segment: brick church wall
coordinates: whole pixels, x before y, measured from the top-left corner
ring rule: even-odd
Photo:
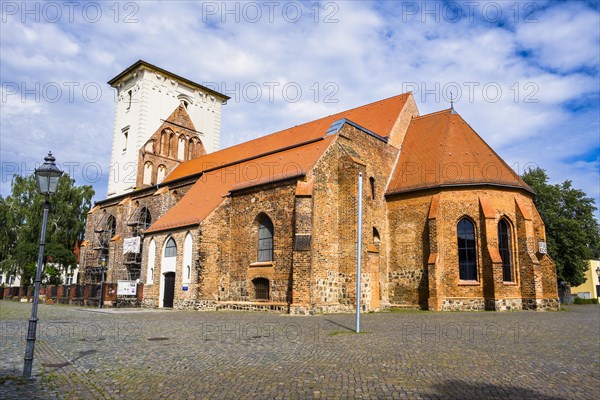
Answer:
[[[346,125],[340,130],[338,138],[323,155],[313,170],[314,176],[314,205],[312,255],[312,295],[315,311],[329,311],[350,310],[354,308],[356,297],[357,182],[359,172],[363,173],[363,230],[361,278],[361,301],[365,309],[378,309],[387,305],[386,267],[387,263],[387,243],[385,239],[388,227],[386,222],[384,190],[398,150],[350,125]],[[377,229],[381,241],[375,246],[373,235],[373,228]],[[372,198],[370,178],[373,178],[375,194]]]
[[[232,194],[229,204],[229,215],[231,251],[228,276],[229,282],[229,291],[226,300],[235,301],[255,301],[255,295],[252,280],[256,278],[265,278],[269,280],[269,301],[276,303],[287,303],[291,301],[291,281],[293,253],[293,222],[295,199],[295,180],[290,180],[245,190]],[[274,228],[273,245],[273,262],[258,262],[258,231],[259,223],[258,218],[262,213],[271,219]]]
[[[388,282],[390,303],[399,306],[420,306],[427,309],[428,279],[426,269],[426,261],[429,254],[429,233],[427,223],[431,200],[431,194],[420,195],[407,195],[400,197],[395,197],[388,202],[387,213],[389,224],[389,262],[387,278]]]
[[[556,274],[547,256],[540,257],[540,262],[532,244],[544,239],[539,236],[541,220],[534,220],[521,214],[517,202],[526,208],[525,213],[529,215],[533,206],[531,198],[519,191],[505,188],[478,188],[468,187],[408,194],[391,198],[387,208],[391,230],[390,238],[393,249],[390,254],[390,294],[392,302],[425,306],[424,296],[429,295],[428,308],[436,310],[455,310],[478,309],[510,310],[532,307],[527,305],[533,301],[537,308],[552,308],[557,295],[551,290],[544,292],[543,288],[556,288]],[[468,217],[475,225],[477,253],[477,281],[460,281],[459,277],[456,226],[462,217]],[[498,257],[497,227],[501,218],[505,218],[511,227],[512,242],[511,244],[514,282],[502,282],[502,264]],[[436,193],[439,200],[433,225],[430,209]],[[413,277],[428,275],[419,286]],[[435,226],[435,233],[431,235],[431,226]],[[429,213],[429,224],[425,223]]]

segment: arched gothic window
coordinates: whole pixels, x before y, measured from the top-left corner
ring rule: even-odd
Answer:
[[[147,185],[151,185],[152,183],[153,164],[149,161],[147,161],[144,165],[143,184]]]
[[[194,150],[195,144],[193,140],[194,139],[189,139],[188,146],[188,160],[190,160],[194,158]]]
[[[513,268],[511,246],[511,231],[509,225],[505,219],[501,219],[498,225],[498,243],[499,251],[502,261],[503,281],[510,282],[514,281],[513,272]]]
[[[174,137],[174,133],[172,132],[171,131],[169,135],[168,152],[168,156],[170,157],[174,157]]]
[[[269,217],[263,214],[259,219],[258,240],[258,261],[262,262],[273,261],[273,241],[274,231],[273,224]]]
[[[185,158],[185,148],[186,140],[184,136],[185,135],[181,135],[178,140],[178,159],[183,161]]]
[[[373,228],[373,244],[377,247],[379,247],[381,242],[380,236],[378,231],[374,226]]]
[[[164,258],[171,257],[176,257],[177,251],[176,243],[175,242],[173,238],[172,237],[168,239],[165,248]]]
[[[161,183],[164,179],[166,175],[166,167],[162,164],[158,166],[157,173],[156,183]]]
[[[458,253],[459,259],[459,276],[460,280],[477,280],[477,274],[476,250],[475,229],[473,222],[467,218],[462,218],[459,222],[457,226]]]

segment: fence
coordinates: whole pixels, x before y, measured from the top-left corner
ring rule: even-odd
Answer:
[[[98,307],[102,298],[104,307],[140,307],[143,296],[143,284],[137,284],[136,296],[117,296],[117,283],[105,283],[103,284],[69,285],[45,285],[40,287],[40,301],[49,304],[62,304],[69,305]],[[26,287],[8,287],[0,288],[0,299],[31,302],[33,298],[34,286],[28,286]]]

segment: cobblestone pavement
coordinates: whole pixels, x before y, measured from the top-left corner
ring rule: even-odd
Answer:
[[[30,305],[0,300],[0,399],[346,399],[600,399],[600,306],[574,306],[560,312],[466,312],[442,313],[406,311],[362,315],[362,334],[353,334],[354,317],[351,313],[303,317],[274,314],[234,312],[199,312],[160,310],[102,310],[54,305],[41,305],[34,365],[35,383],[20,379]]]

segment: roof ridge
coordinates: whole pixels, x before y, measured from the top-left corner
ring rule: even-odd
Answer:
[[[366,104],[349,109],[343,110],[336,113],[325,116],[312,120],[304,122],[300,124],[288,127],[269,134],[252,139],[215,151],[208,154],[218,154],[225,151],[229,151],[239,146],[246,145],[253,142],[266,139],[274,135],[281,133],[290,129],[295,128],[314,123],[318,121],[324,120],[331,117],[350,112],[355,110],[369,106],[403,96],[407,96],[410,92],[406,92],[398,95],[393,96]],[[189,160],[185,162],[193,161]]]
[[[280,151],[288,148],[290,144],[295,145],[314,139],[326,137],[328,129],[335,120],[345,119],[349,124],[355,124],[367,133],[372,132],[377,138],[386,139],[393,124],[397,119],[402,110],[404,105],[411,94],[407,92],[345,110],[307,122],[280,130],[276,132],[227,147],[181,163],[166,177],[165,181],[170,181],[187,176],[195,175],[201,171],[199,164],[213,162],[237,162],[248,157],[255,156],[257,152]]]
[[[285,128],[269,134],[257,138],[243,143],[246,143],[271,136],[287,130],[291,128],[299,127],[319,121],[336,116],[354,111],[363,108],[387,101],[404,96],[408,96],[409,92],[396,95],[383,99],[375,101],[348,109],[347,109],[331,114],[312,120],[304,122],[294,126]]]
[[[414,117],[413,116],[413,120],[420,119],[422,119],[426,117],[429,117],[444,113],[449,112],[452,110],[450,109],[443,109],[445,110],[441,110],[427,114],[421,115]]]

